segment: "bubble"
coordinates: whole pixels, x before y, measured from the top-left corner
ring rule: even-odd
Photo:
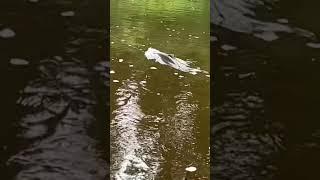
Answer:
[[[195,167],[189,167],[185,169],[185,170],[189,172],[193,172],[197,170],[197,168]]]
[[[30,63],[26,60],[17,58],[12,58],[10,61],[11,64],[14,65],[27,65]]]
[[[75,12],[73,11],[64,11],[66,12],[61,12],[60,15],[66,17],[71,17],[75,15]]]
[[[12,29],[6,28],[4,30],[3,28],[0,32],[0,37],[3,38],[11,38],[15,36],[16,35],[14,31]]]

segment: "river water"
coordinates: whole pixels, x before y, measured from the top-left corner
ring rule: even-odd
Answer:
[[[106,130],[108,124],[108,75],[109,67],[106,50],[108,46],[106,42],[107,32],[107,21],[108,3],[94,0],[75,1],[71,0],[37,1],[3,0],[0,6],[0,48],[2,88],[1,96],[2,104],[2,115],[0,135],[0,153],[1,159],[0,163],[1,179],[33,180],[37,179],[82,180],[89,180],[106,179],[108,172],[108,150]]]
[[[193,166],[197,168],[196,179],[209,179],[209,111],[210,78],[204,74],[191,75],[147,59],[143,53],[150,47],[169,54],[173,54],[180,59],[192,62],[191,66],[209,71],[209,1],[195,1],[183,0],[171,1],[143,0],[139,1],[111,0],[111,23],[110,27],[111,49],[111,125],[110,129],[111,135],[111,179],[183,179],[186,167]]]
[[[211,178],[217,180],[231,179],[235,180],[266,179],[316,179],[320,176],[317,170],[320,157],[319,151],[320,143],[319,135],[320,129],[320,124],[318,120],[320,99],[319,92],[320,63],[319,59],[320,51],[320,44],[318,36],[320,32],[320,27],[316,17],[319,1],[258,0],[211,0],[211,62],[212,82],[211,87],[212,91],[211,162]]]
[[[318,79],[319,75],[319,40],[320,28],[316,14],[320,3],[315,0],[305,2],[293,0],[211,0],[211,62],[208,61],[208,25],[204,19],[209,19],[208,3],[203,1],[132,1],[112,0],[111,47],[113,51],[111,62],[113,67],[112,82],[111,96],[112,112],[111,130],[112,150],[112,177],[151,179],[175,179],[183,176],[185,167],[194,166],[198,168],[197,175],[199,179],[208,179],[208,132],[208,111],[209,77],[186,74],[147,60],[143,55],[149,46],[184,59],[194,61],[194,66],[206,70],[211,66],[212,93],[211,126],[211,178],[216,180],[233,179],[317,179],[318,175],[319,150],[320,144],[319,137],[318,105],[320,104]],[[106,39],[108,4],[97,0],[75,1],[71,0],[39,1],[2,0],[0,9],[1,88],[2,114],[0,137],[1,175],[3,179],[67,179],[107,179],[108,175],[108,121],[109,68]]]

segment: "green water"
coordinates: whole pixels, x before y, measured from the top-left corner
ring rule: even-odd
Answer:
[[[209,1],[177,0],[173,1],[143,0],[111,0],[111,99],[111,175],[111,179],[182,179],[185,174],[185,168],[192,166],[197,168],[195,179],[209,179],[209,130],[210,126],[209,113],[209,88],[210,78],[202,74],[194,75],[182,72],[167,66],[148,60],[144,56],[144,52],[150,47],[154,48],[166,53],[172,54],[181,59],[193,62],[191,66],[209,71],[209,45]]]

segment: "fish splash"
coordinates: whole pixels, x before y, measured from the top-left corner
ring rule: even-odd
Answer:
[[[173,56],[175,55],[169,55],[171,54],[164,53],[156,49],[150,47],[145,53],[145,57],[149,60],[155,60],[155,62],[157,62],[161,64],[166,65],[178,70],[192,74],[194,74],[203,73],[208,74],[208,72],[200,69],[198,68],[194,68],[190,67],[191,62],[185,61],[176,57]]]

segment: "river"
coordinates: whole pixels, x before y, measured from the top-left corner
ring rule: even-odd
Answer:
[[[0,167],[2,179],[31,180],[37,179],[82,180],[90,180],[105,179],[108,173],[108,137],[105,132],[108,124],[108,95],[109,80],[108,76],[109,64],[106,58],[108,45],[106,41],[107,33],[108,3],[100,1],[80,1],[66,0],[44,1],[28,0],[24,1],[16,0],[6,0],[1,2],[0,23],[0,46],[2,90],[1,95],[2,102],[1,109],[2,115],[0,139]]]
[[[185,175],[185,168],[192,166],[197,168],[195,179],[208,179],[210,171],[209,164],[209,147],[210,79],[208,74],[199,74],[195,75],[183,72],[147,59],[143,53],[151,47],[184,60],[192,62],[191,66],[209,71],[210,67],[209,56],[209,1],[192,1],[186,0],[168,1],[147,0],[137,1],[111,0],[111,23],[110,27],[111,49],[111,125],[110,129],[111,135],[111,179],[182,179]]]
[[[269,0],[211,0],[211,69],[213,82],[211,86],[212,91],[211,162],[211,179],[219,180],[230,179],[236,180],[263,179],[314,179],[319,176],[316,168],[319,161],[319,140],[320,124],[318,120],[320,99],[319,93],[320,87],[318,81],[319,75],[319,39],[320,27],[316,17],[318,1],[303,2],[282,0],[277,1]]]

